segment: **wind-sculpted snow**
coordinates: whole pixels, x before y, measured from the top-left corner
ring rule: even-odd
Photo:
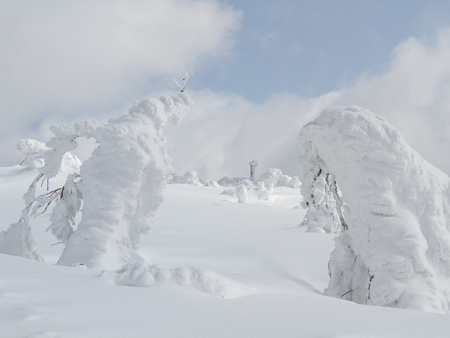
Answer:
[[[102,277],[112,280],[115,284],[119,285],[139,287],[147,287],[166,284],[174,284],[189,288],[192,288],[222,298],[235,298],[243,296],[247,294],[255,293],[255,290],[232,280],[224,276],[202,268],[194,267],[167,269],[149,265],[141,260],[136,262],[131,262],[124,266],[119,271],[106,271],[102,273]]]
[[[337,239],[329,264],[330,280],[326,294],[364,304],[387,306],[435,312],[449,313],[450,293],[450,204],[450,178],[428,163],[408,145],[396,130],[381,117],[359,106],[326,108],[318,118],[304,127],[298,136],[302,151],[299,162],[303,196],[310,196],[312,181],[319,171],[333,175],[341,191],[344,207],[342,232]]]

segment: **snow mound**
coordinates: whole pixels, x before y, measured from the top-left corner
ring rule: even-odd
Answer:
[[[172,184],[186,184],[198,186],[203,186],[204,184],[199,180],[197,172],[193,170],[188,170],[184,175],[180,177],[181,176],[172,175],[172,180],[169,182]]]
[[[22,257],[38,261],[39,262],[43,262],[43,259],[41,255],[35,248],[35,244],[33,239],[29,228],[27,223],[22,222],[17,223],[13,224],[5,231],[0,232],[0,253]]]
[[[236,197],[236,189],[232,188],[227,188],[229,189],[226,189],[219,194],[221,195],[225,195],[233,197]]]
[[[141,287],[146,287],[164,284],[176,284],[184,287],[191,288],[222,298],[237,298],[256,291],[251,288],[240,284],[224,276],[202,268],[196,267],[168,269],[154,266],[149,266],[146,262],[140,261],[134,261],[127,264],[121,269],[117,271],[104,271],[101,276],[112,280],[115,284],[119,285]]]
[[[304,187],[310,187],[312,178],[321,170],[333,176],[342,193],[343,209],[343,228],[336,240],[329,264],[330,280],[326,294],[364,304],[405,308],[433,312],[450,313],[450,208],[450,178],[428,163],[410,147],[395,129],[383,118],[361,107],[350,106],[346,107],[332,107],[324,110],[318,118],[304,127],[298,137],[301,150],[300,161],[300,178]]]
[[[220,185],[215,181],[210,181],[208,182],[207,182],[203,185],[206,187],[220,187]]]

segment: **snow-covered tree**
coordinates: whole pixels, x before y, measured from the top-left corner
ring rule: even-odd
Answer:
[[[16,153],[18,157],[18,165],[28,165],[34,160],[39,157],[47,151],[49,150],[44,143],[31,139],[23,139],[18,142],[15,148]]]
[[[301,225],[308,227],[308,231],[315,232],[338,233],[346,223],[343,218],[342,209],[336,205],[341,201],[336,183],[332,174],[324,172],[317,162],[313,171],[305,172],[303,177],[304,181],[301,187],[301,192],[303,197],[302,206],[307,209],[306,215]],[[317,167],[319,167],[318,172],[313,172]],[[340,206],[342,207],[342,202]]]
[[[311,177],[320,171],[331,174],[339,186],[344,207],[345,226],[338,237],[329,263],[330,279],[326,294],[360,303],[446,313],[450,312],[450,207],[450,178],[428,163],[408,145],[396,130],[381,117],[363,108],[351,106],[326,108],[318,118],[304,127],[298,137],[301,148],[300,166],[301,170],[300,178],[304,186],[310,186]]]
[[[203,186],[204,184],[199,180],[197,172],[193,170],[188,170],[184,175],[180,177],[181,176],[172,175],[172,179],[171,179],[170,183],[175,184],[186,184],[198,186]]]
[[[157,209],[163,200],[163,189],[170,179],[172,170],[166,148],[166,140],[163,134],[163,128],[167,121],[179,125],[192,102],[187,94],[180,93],[176,96],[164,96],[159,99],[147,99],[134,103],[127,115],[110,120],[106,125],[97,127],[87,136],[95,138],[99,144],[90,158],[83,163],[80,174],[80,182],[75,184],[81,193],[84,202],[81,220],[77,228],[70,237],[59,261],[61,265],[73,265],[82,264],[91,268],[112,269],[119,268],[130,259],[132,250],[138,247],[140,234],[149,233]],[[62,126],[55,135],[58,140],[70,140],[74,136],[70,133],[65,133],[68,127]]]
[[[238,203],[248,203],[249,201],[248,189],[245,184],[241,183],[236,188],[236,195],[238,198]]]
[[[180,124],[192,101],[188,95],[182,92],[175,96],[162,96],[160,100],[150,99],[135,102],[126,115],[112,119],[104,126],[94,122],[86,122],[63,125],[54,125],[50,129],[55,136],[46,145],[46,150],[42,155],[45,165],[39,168],[39,174],[24,197],[26,205],[19,223],[11,226],[10,230],[0,234],[0,240],[4,252],[8,247],[5,242],[18,247],[11,239],[11,235],[19,233],[24,247],[19,255],[41,260],[35,249],[29,228],[29,218],[42,209],[46,210],[51,203],[55,203],[49,228],[56,237],[66,245],[60,258],[58,264],[72,266],[80,264],[91,268],[110,269],[117,269],[130,260],[132,250],[138,247],[140,234],[149,233],[157,209],[163,200],[162,190],[168,182],[173,171],[166,150],[166,140],[163,134],[163,128],[166,123]],[[74,170],[63,187],[45,193],[36,197],[36,188],[39,182],[43,184],[56,176],[62,167],[67,166],[70,151],[76,149],[78,137],[94,138],[99,144],[89,159],[84,162],[80,170]],[[39,149],[39,144],[27,142],[28,148],[21,146],[22,156],[25,160],[35,153],[26,149]],[[83,201],[81,221],[75,226],[75,217]]]

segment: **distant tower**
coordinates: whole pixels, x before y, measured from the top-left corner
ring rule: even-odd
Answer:
[[[251,180],[254,180],[255,178],[255,174],[256,168],[258,165],[258,164],[256,160],[253,160],[249,163],[250,167],[250,176]]]

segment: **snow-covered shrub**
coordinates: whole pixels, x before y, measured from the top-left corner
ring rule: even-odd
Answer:
[[[257,182],[263,182],[265,187],[268,189],[278,186],[284,186],[297,189],[299,188],[301,184],[297,176],[291,177],[288,175],[283,174],[281,170],[274,168],[270,168],[258,178]]]
[[[248,203],[249,201],[248,189],[245,184],[239,184],[236,188],[236,195],[238,199],[238,203]]]
[[[16,153],[18,157],[18,165],[29,165],[32,161],[36,159],[49,150],[44,143],[31,139],[23,139],[18,142],[15,148]]]
[[[283,186],[296,189],[300,188],[301,184],[301,183],[298,177],[297,176],[291,177],[288,175],[283,174],[283,175],[280,176],[276,184],[276,186]]]
[[[338,233],[342,228],[343,217],[338,216],[343,213],[337,211],[337,202],[341,201],[338,193],[338,189],[333,177],[330,173],[326,173],[319,167],[318,174],[310,170],[304,177],[304,184],[302,185],[301,192],[303,197],[302,206],[307,209],[305,217],[301,225],[308,227],[308,231],[315,232]]]
[[[258,180],[259,182],[263,182],[265,187],[268,189],[272,189],[276,186],[279,179],[282,175],[283,175],[281,170],[280,169],[276,169],[270,168],[270,169],[261,175]]]
[[[32,144],[40,149],[44,149],[46,152],[34,152],[32,157],[28,157],[29,161],[23,161],[22,164],[28,163],[29,168],[38,168],[40,173],[31,184],[27,192],[23,197],[25,203],[25,207],[22,211],[21,216],[18,222],[11,225],[8,230],[0,233],[0,253],[15,255],[43,262],[41,254],[36,250],[29,223],[30,217],[35,217],[42,208],[44,213],[53,202],[57,203],[54,210],[54,215],[50,218],[53,224],[48,227],[53,229],[55,221],[58,217],[56,215],[60,214],[60,208],[59,203],[65,203],[66,195],[68,190],[64,187],[50,191],[48,180],[56,175],[60,171],[66,175],[76,173],[79,171],[81,163],[78,158],[67,152],[65,153],[60,152],[58,155],[63,154],[57,160],[59,167],[57,171],[51,170],[44,165],[47,154],[51,149],[43,146],[40,142],[32,140],[26,140],[25,144]],[[71,234],[71,226],[70,230],[52,229],[57,238],[65,242],[63,238],[67,238],[67,234],[59,236],[57,233],[65,232]],[[45,184],[48,191],[36,197],[37,189]],[[53,163],[51,159],[48,163]],[[64,214],[69,216],[66,211]],[[18,144],[24,144],[22,141]],[[71,221],[70,217],[67,221]]]
[[[265,186],[263,181],[259,181],[257,184],[257,187],[258,199],[263,200],[269,200],[273,193],[273,187],[271,187],[268,191]]]
[[[304,127],[298,137],[302,152],[300,159],[300,178],[304,186],[310,186],[307,182],[320,170],[333,176],[340,188],[342,201],[346,203],[344,216],[346,225],[338,237],[329,263],[330,281],[325,293],[332,296],[354,301],[358,303],[412,309],[434,312],[449,313],[450,293],[450,178],[428,163],[408,145],[396,130],[381,117],[359,106],[326,108],[318,118]]]
[[[172,175],[172,180],[169,182],[172,184],[186,184],[199,186],[203,186],[203,183],[199,180],[197,172],[193,170],[188,170],[184,175],[180,177],[181,176]]]
[[[5,231],[0,232],[0,253],[5,254],[17,256],[35,260],[39,262],[43,262],[43,259],[40,253],[36,251],[35,244],[28,223],[29,222],[20,221],[17,223],[13,224]]]

